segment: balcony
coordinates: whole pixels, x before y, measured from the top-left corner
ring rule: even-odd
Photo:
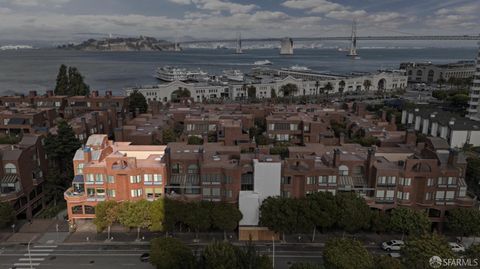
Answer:
[[[77,192],[79,191],[74,191],[74,189],[75,188],[71,187],[64,192],[64,196],[65,200],[72,202],[77,202],[84,201],[86,197],[85,194],[85,192],[83,191]]]
[[[8,201],[15,200],[19,198],[24,195],[23,191],[19,190],[17,191],[8,192],[4,193],[0,193],[0,201]]]

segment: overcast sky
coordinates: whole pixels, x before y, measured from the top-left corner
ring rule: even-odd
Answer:
[[[176,36],[189,36],[197,38],[235,38],[235,31],[241,31],[244,37],[318,36],[349,35],[352,18],[359,20],[358,35],[436,34],[480,34],[480,0],[474,0],[310,0],[118,0],[0,0],[0,40],[39,40],[62,41],[76,40],[97,34],[106,34],[136,36],[143,35],[165,38]]]

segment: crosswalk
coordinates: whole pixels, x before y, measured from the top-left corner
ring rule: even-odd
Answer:
[[[34,245],[36,246],[30,247],[30,251],[28,251],[24,254],[22,258],[19,258],[17,262],[13,264],[12,268],[19,269],[34,269],[40,265],[57,247],[56,245]]]

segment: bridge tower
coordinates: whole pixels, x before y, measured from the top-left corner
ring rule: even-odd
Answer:
[[[243,54],[242,45],[241,37],[241,33],[239,32],[237,32],[237,34],[236,49],[235,54]]]
[[[350,48],[349,52],[347,56],[355,57],[358,56],[356,48],[357,38],[357,23],[355,18],[352,23],[352,27],[351,40]]]
[[[280,54],[283,55],[293,55],[293,42],[292,38],[286,37],[281,40]]]

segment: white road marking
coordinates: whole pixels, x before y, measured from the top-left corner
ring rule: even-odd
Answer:
[[[38,245],[34,246],[34,248],[56,248],[59,246],[55,245]]]
[[[19,261],[31,261],[29,260],[34,261],[43,261],[46,259],[44,258],[20,258]]]
[[[28,266],[32,265],[33,266],[37,266],[41,264],[39,263],[30,263],[32,264],[28,263],[15,263],[14,266]]]
[[[32,253],[30,254],[26,253],[22,256],[48,256],[51,254],[47,253]]]
[[[34,252],[52,252],[55,250],[51,249],[32,249],[29,251]]]

